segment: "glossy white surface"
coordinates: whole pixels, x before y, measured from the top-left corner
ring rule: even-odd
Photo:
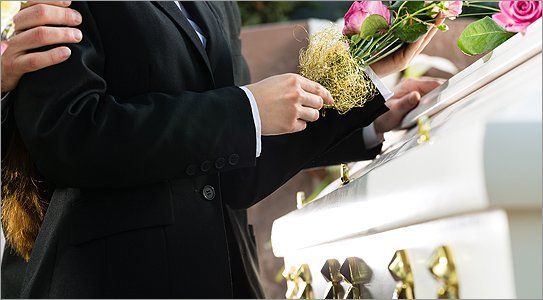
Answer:
[[[412,129],[395,147],[383,155],[383,163],[374,167],[370,165],[354,176],[355,180],[306,206],[276,220],[272,229],[272,241],[274,252],[277,256],[283,256],[290,251],[355,235],[373,233],[447,216],[497,207],[522,207],[536,209],[541,208],[541,140],[541,55],[538,55],[485,87],[451,106],[433,118],[430,143],[420,145],[416,144],[416,129]]]
[[[409,125],[420,115],[431,116],[430,142],[419,144],[417,127],[396,133],[396,139],[383,153],[370,163],[362,162],[352,166],[351,182],[343,187],[338,180],[329,185],[314,202],[275,221],[272,230],[272,244],[275,256],[284,257],[286,266],[308,263],[312,272],[315,297],[322,298],[327,285],[319,271],[327,259],[336,258],[341,264],[346,257],[354,256],[364,259],[373,272],[373,279],[367,286],[373,298],[391,298],[395,283],[386,269],[396,249],[407,249],[415,272],[415,291],[417,298],[435,298],[438,285],[426,268],[426,261],[437,245],[448,245],[452,250],[457,266],[461,298],[542,298],[542,241],[541,212],[543,195],[542,186],[542,82],[541,19],[526,36],[517,35],[487,57],[464,70],[423,107],[406,119],[404,124]]]
[[[372,280],[365,286],[375,299],[391,299],[395,283],[387,268],[396,250],[406,248],[414,275],[415,289],[415,296],[422,299],[435,298],[439,285],[427,269],[427,261],[436,247],[447,244],[451,249],[459,280],[460,298],[512,298],[516,297],[509,241],[509,231],[506,213],[499,210],[481,213],[449,218],[406,227],[368,236],[363,236],[328,244],[292,251],[285,259],[285,266],[297,265],[303,263],[308,263],[310,267],[315,298],[323,298],[327,283],[319,272],[327,259],[335,258],[342,264],[347,257],[358,257],[363,259],[373,272]]]
[[[401,128],[407,128],[415,125],[418,118],[424,115],[431,116],[496,79],[535,55],[542,51],[542,20],[540,19],[532,24],[524,35],[520,34],[515,35],[486,56],[455,75],[440,87],[426,95],[421,100],[421,104],[404,118]]]

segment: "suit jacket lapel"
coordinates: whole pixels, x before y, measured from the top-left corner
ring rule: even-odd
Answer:
[[[230,49],[230,45],[225,32],[221,25],[219,16],[215,13],[207,2],[203,1],[195,1],[191,2],[184,2],[184,5],[193,19],[205,32],[207,39],[207,52],[212,70],[214,74],[215,80],[217,87],[230,86],[234,84],[232,60]]]
[[[187,19],[173,1],[154,1],[153,3],[159,7],[177,26],[179,28],[187,35],[192,43],[196,48],[198,52],[204,61],[208,70],[213,79],[213,73],[209,59],[205,50],[200,40],[195,31],[190,24]]]

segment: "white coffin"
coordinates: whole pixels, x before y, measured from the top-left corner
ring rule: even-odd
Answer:
[[[372,162],[351,175],[352,181],[343,187],[336,180],[314,202],[275,221],[272,230],[272,243],[275,256],[284,257],[286,269],[308,263],[314,297],[323,298],[328,284],[320,272],[326,260],[334,258],[341,263],[348,257],[362,258],[373,274],[372,279],[364,285],[373,298],[391,298],[396,284],[388,270],[388,265],[396,250],[404,249],[408,255],[414,278],[415,297],[420,298],[435,298],[440,284],[430,274],[426,263],[435,248],[445,244],[451,250],[458,277],[459,295],[463,298],[542,298],[542,228],[541,218],[542,194],[542,84],[541,20],[532,26],[526,35],[516,35],[493,52],[455,76],[437,92],[430,94],[419,108],[407,116],[403,124],[408,130]],[[430,142],[418,143],[418,128],[412,126],[420,116],[430,117]]]

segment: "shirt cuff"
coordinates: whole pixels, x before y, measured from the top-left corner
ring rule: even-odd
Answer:
[[[394,94],[391,90],[386,87],[386,86],[375,73],[371,68],[372,67],[366,67],[365,72],[376,87],[384,99],[385,101],[391,98]]]
[[[255,99],[254,96],[250,90],[245,86],[241,87],[240,87],[246,94],[246,95],[249,100],[253,117],[255,127],[256,137],[256,157],[259,157],[261,153],[261,147],[262,149],[261,140],[261,121],[260,119],[258,107]]]
[[[366,149],[371,149],[378,146],[380,144],[384,141],[384,139],[383,135],[378,135],[375,130],[373,121],[371,124],[366,127],[363,128],[363,133],[364,143],[366,147]]]

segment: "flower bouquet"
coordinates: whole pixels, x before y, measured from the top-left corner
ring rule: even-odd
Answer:
[[[335,101],[334,106],[328,106],[343,114],[355,107],[363,107],[365,102],[374,97],[376,89],[368,74],[372,74],[369,66],[383,59],[408,44],[415,43],[432,28],[442,31],[448,31],[448,26],[440,21],[444,18],[453,19],[461,16],[463,6],[470,6],[489,11],[481,14],[494,14],[493,18],[486,17],[469,25],[463,32],[458,41],[459,48],[468,55],[480,54],[493,49],[512,36],[516,32],[521,32],[530,24],[541,17],[541,1],[503,1],[499,3],[500,9],[483,6],[471,1],[396,1],[392,2],[372,1],[355,1],[345,15],[343,31],[331,26],[315,33],[309,37],[309,45],[300,52],[300,74],[321,84],[330,91]]]

